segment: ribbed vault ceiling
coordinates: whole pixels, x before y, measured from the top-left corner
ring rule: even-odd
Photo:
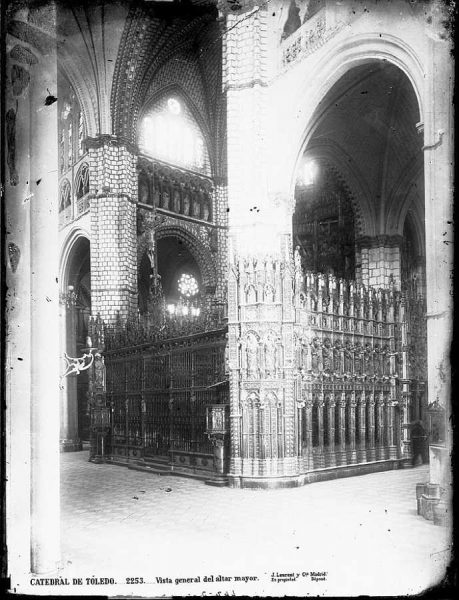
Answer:
[[[309,157],[322,148],[329,148],[331,160],[334,152],[342,165],[344,156],[350,171],[357,175],[362,192],[372,204],[375,233],[388,233],[399,225],[387,220],[394,202],[406,202],[413,194],[408,191],[416,185],[419,202],[423,198],[422,169],[423,155],[422,151],[423,137],[416,128],[419,121],[419,110],[416,95],[410,82],[404,73],[392,64],[379,62],[360,66],[347,72],[330,91],[321,103],[317,112],[317,125],[308,144],[307,152]]]

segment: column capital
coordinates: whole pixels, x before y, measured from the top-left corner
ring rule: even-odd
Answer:
[[[356,239],[356,245],[358,250],[361,251],[362,248],[396,247],[400,247],[403,243],[404,239],[402,235],[396,234],[392,235],[384,234],[385,235],[367,236],[361,236]]]
[[[132,155],[139,156],[139,151],[138,147],[127,139],[121,136],[117,136],[109,134],[100,134],[94,137],[88,137],[83,141],[84,149],[88,151],[91,149],[98,149],[106,146],[110,146],[119,148],[122,147],[129,151]]]

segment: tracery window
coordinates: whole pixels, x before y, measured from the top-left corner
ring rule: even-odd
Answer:
[[[79,199],[81,198],[89,192],[89,169],[88,164],[84,163],[79,170],[76,179],[75,183],[76,193],[76,198]]]
[[[61,185],[59,199],[59,211],[61,212],[67,208],[71,203],[71,187],[69,181],[65,178]]]
[[[199,291],[199,287],[196,278],[192,275],[188,273],[183,273],[180,277],[178,281],[178,290],[182,296],[189,298],[195,296]]]
[[[80,109],[78,119],[78,157],[81,157],[83,154],[83,149],[84,129],[84,124],[83,115]]]
[[[185,105],[175,97],[168,97],[145,115],[141,122],[139,141],[139,145],[142,151],[161,160],[191,169],[206,172],[208,160],[202,133]]]
[[[84,118],[76,95],[70,83],[61,75],[58,84],[58,112],[59,116],[58,125],[59,153],[59,164],[60,174],[64,174],[68,170],[84,155],[83,141],[85,136],[85,125]]]
[[[70,120],[68,124],[67,133],[68,140],[67,147],[67,157],[69,167],[74,161],[73,160],[73,124],[71,120]]]

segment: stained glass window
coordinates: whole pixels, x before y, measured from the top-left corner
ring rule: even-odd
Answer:
[[[69,121],[68,126],[68,144],[67,148],[68,156],[68,165],[70,166],[73,162],[73,126],[72,121]]]
[[[83,146],[84,130],[84,126],[83,115],[80,109],[78,117],[78,155],[80,158],[83,154]]]
[[[59,157],[60,173],[63,173],[65,169],[65,133],[63,128],[60,133],[59,142]]]
[[[145,116],[142,122],[139,141],[139,145],[144,152],[165,161],[192,169],[205,169],[205,150],[204,141],[198,127],[194,123],[182,104],[177,98],[169,98],[160,108]]]
[[[89,169],[87,164],[83,164],[80,169],[77,175],[76,182],[76,198],[79,199],[85,195],[89,192]]]
[[[180,277],[178,281],[178,289],[180,294],[188,298],[195,296],[199,292],[199,287],[195,277],[191,274],[183,273]]]
[[[60,193],[59,210],[60,212],[64,210],[71,204],[71,189],[69,181],[65,179],[62,184],[60,189]]]

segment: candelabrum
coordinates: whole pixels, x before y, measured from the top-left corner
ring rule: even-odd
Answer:
[[[177,303],[168,303],[166,307],[168,315],[170,319],[191,319],[199,317],[201,314],[201,309],[200,305],[198,301],[181,297]]]
[[[60,297],[61,303],[65,305],[68,308],[74,307],[77,301],[78,295],[76,291],[75,293],[74,287],[75,286],[69,285],[67,289],[67,292],[61,294]]]

